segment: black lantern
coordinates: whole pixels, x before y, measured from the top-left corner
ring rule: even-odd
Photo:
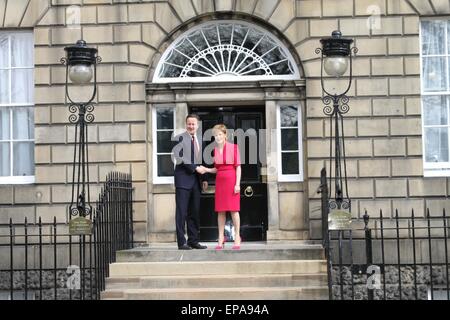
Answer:
[[[348,103],[349,99],[347,95],[352,83],[352,55],[357,53],[357,47],[351,47],[353,39],[342,38],[341,31],[333,31],[331,37],[321,39],[322,48],[316,49],[316,53],[321,55],[321,85],[323,93],[322,101],[324,102],[325,106],[323,110],[325,115],[330,116],[330,172],[329,170],[330,182],[329,193],[328,197],[330,210],[346,210],[351,211],[351,202],[348,194],[346,162],[344,136],[343,115],[349,111]],[[345,90],[339,93],[331,93],[326,88],[323,70],[331,77],[338,78],[343,77],[349,68],[348,84]],[[334,140],[334,177],[332,168],[333,148],[333,138]],[[334,189],[332,186],[334,179]]]
[[[73,158],[72,185],[72,193],[71,204],[69,208],[69,219],[73,216],[84,217],[91,215],[92,211],[92,207],[90,204],[89,183],[88,138],[88,124],[94,121],[94,116],[92,113],[94,109],[92,102],[96,96],[97,86],[96,67],[97,63],[101,62],[101,58],[97,56],[97,49],[93,48],[89,48],[84,40],[80,40],[73,46],[65,47],[66,55],[60,62],[66,66],[66,79],[65,83],[66,97],[70,101],[69,112],[71,113],[69,117],[69,122],[75,125],[74,154]],[[71,97],[69,91],[70,83],[77,85],[84,85],[89,93],[85,101],[74,101]]]
[[[78,40],[75,46],[70,46],[65,48],[66,54],[67,67],[69,68],[68,75],[71,81],[76,84],[85,84],[90,82],[92,78],[93,74],[93,70],[92,66],[96,67],[95,66],[97,61],[97,49],[87,47],[85,40]]]

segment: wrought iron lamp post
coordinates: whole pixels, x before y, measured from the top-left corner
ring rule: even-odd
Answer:
[[[69,117],[69,122],[75,125],[74,153],[73,160],[72,193],[71,204],[69,208],[69,218],[76,216],[84,218],[92,214],[92,207],[90,203],[89,182],[88,138],[88,124],[94,122],[94,116],[92,113],[94,109],[92,102],[95,97],[97,89],[97,78],[96,65],[101,62],[101,58],[97,56],[97,49],[88,47],[84,40],[78,40],[74,46],[65,47],[66,56],[61,59],[61,63],[66,66],[66,73],[65,90],[67,99],[70,101],[69,112],[71,113]],[[89,99],[81,102],[73,100],[69,92],[69,80],[76,85],[84,85],[91,90]]]
[[[357,47],[350,47],[354,40],[342,37],[341,31],[333,31],[332,36],[320,40],[322,48],[316,48],[316,53],[321,55],[321,85],[323,93],[322,101],[325,105],[323,111],[330,119],[330,163],[328,197],[328,202],[329,210],[340,210],[351,211],[351,202],[348,193],[344,136],[343,115],[349,111],[348,103],[349,99],[347,95],[352,83],[352,53],[357,54]],[[341,93],[331,93],[325,86],[325,82],[323,72],[324,71],[331,77],[338,78],[344,75],[349,67],[349,74],[347,88]],[[334,177],[332,172],[333,145],[334,138]]]

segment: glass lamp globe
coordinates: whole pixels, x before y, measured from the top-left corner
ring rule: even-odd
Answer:
[[[324,69],[327,74],[331,76],[338,77],[344,75],[347,70],[348,66],[348,61],[347,57],[339,56],[329,56],[331,57],[326,57],[324,61]]]
[[[90,82],[92,78],[93,74],[92,67],[89,65],[82,64],[80,65],[76,65],[70,66],[69,73],[69,77],[71,81],[75,84],[84,84]]]

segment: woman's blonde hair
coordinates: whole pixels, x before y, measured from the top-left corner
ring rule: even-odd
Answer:
[[[225,125],[223,124],[218,124],[213,127],[213,134],[217,131],[221,131],[225,136],[225,141],[227,138],[227,129]]]

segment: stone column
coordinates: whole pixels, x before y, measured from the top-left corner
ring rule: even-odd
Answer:
[[[176,113],[176,117],[175,130],[176,128],[175,134],[179,134],[185,131],[185,127],[186,117],[188,114],[188,107],[186,102],[178,102],[174,105],[176,105],[175,111]]]
[[[274,101],[266,100],[265,106],[266,126],[266,146],[267,168],[268,207],[268,222],[269,226],[268,234],[268,238],[270,238],[269,234],[279,231],[279,214],[278,179],[277,172],[278,174],[277,151],[278,147],[276,137],[276,131],[277,125],[276,121],[277,117],[276,112],[276,102]]]
[[[154,165],[152,156],[156,145],[153,140],[153,113],[152,115],[153,103],[147,103],[147,134],[146,139],[148,147],[147,148],[147,164],[148,168],[147,173],[147,181],[148,185],[147,194],[147,225],[148,235],[155,231],[155,220],[153,206],[154,208],[153,185],[153,165]],[[148,236],[146,241],[149,241]],[[148,97],[147,100],[151,100]]]

